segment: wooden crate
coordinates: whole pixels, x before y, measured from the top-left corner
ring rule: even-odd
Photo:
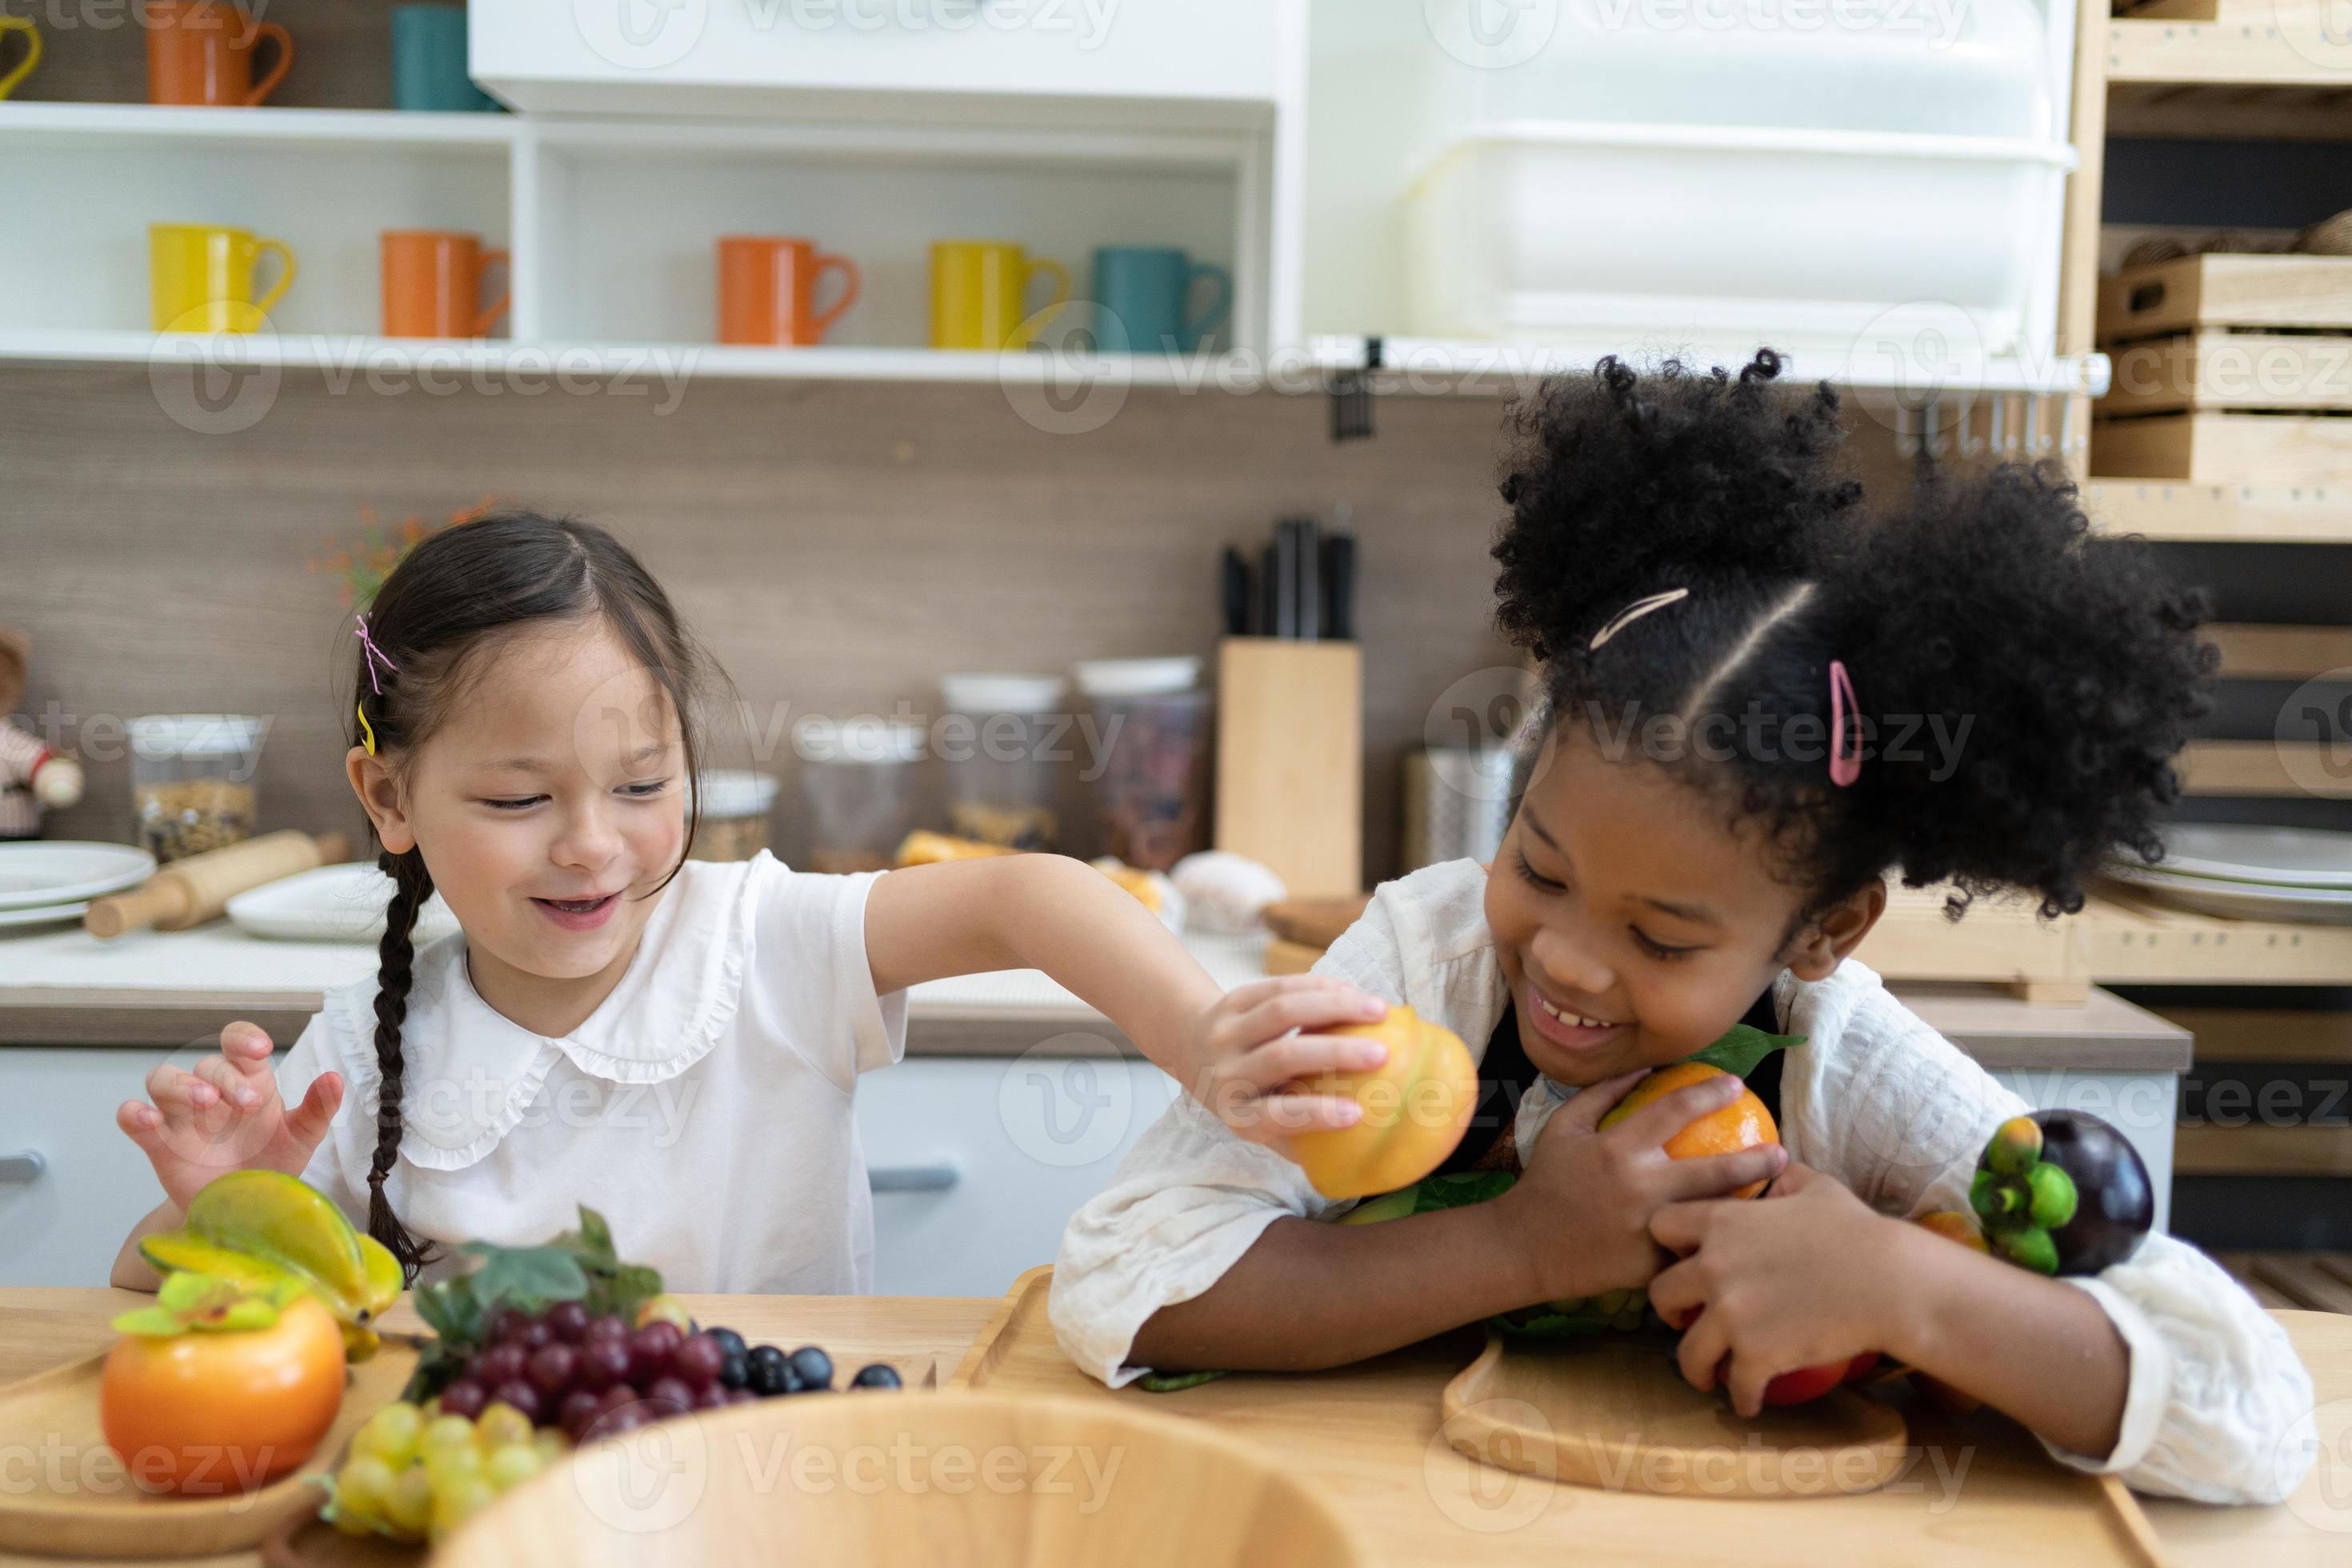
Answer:
[[[2352,409],[2352,335],[2320,333],[2294,335],[2205,330],[2114,346],[2110,391],[2096,405],[2102,416],[2163,414],[2200,408],[2307,411]]]
[[[2352,330],[2352,258],[2276,254],[2206,254],[2127,269],[2101,279],[2096,332],[2103,346],[2208,328]]]
[[[2099,531],[2176,542],[2352,543],[2352,487],[2265,485],[2191,485],[2092,478],[2083,485],[2083,503]]]
[[[2328,484],[2352,480],[2352,416],[2200,411],[2096,421],[2093,428],[2090,460],[2095,472],[2109,478],[2176,479],[2210,483]]]

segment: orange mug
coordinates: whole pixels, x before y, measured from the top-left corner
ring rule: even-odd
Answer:
[[[158,105],[219,106],[257,106],[283,81],[294,55],[290,37],[282,25],[255,22],[240,9],[221,0],[145,0],[150,102]],[[253,79],[253,55],[257,42],[266,37],[276,44],[277,59],[268,75],[257,84]]]
[[[815,344],[858,297],[862,282],[859,268],[845,257],[820,253],[809,239],[731,235],[717,241],[719,342],[730,344],[801,346]],[[814,305],[822,276],[837,269],[846,280],[837,301],[820,313]]]
[[[383,334],[388,337],[482,338],[507,311],[511,290],[485,309],[479,305],[484,278],[491,267],[509,260],[506,249],[483,249],[478,236],[458,232],[425,230],[389,230],[381,234]]]

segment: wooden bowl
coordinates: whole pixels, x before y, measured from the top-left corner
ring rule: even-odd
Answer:
[[[861,1393],[787,1397],[650,1427],[588,1447],[508,1494],[452,1537],[434,1557],[434,1568],[588,1568],[622,1563],[824,1563],[829,1568],[912,1568],[936,1563],[1035,1564],[1117,1563],[1134,1568],[1352,1568],[1368,1558],[1334,1509],[1256,1448],[1176,1417],[1136,1413],[1115,1402],[975,1394]]]

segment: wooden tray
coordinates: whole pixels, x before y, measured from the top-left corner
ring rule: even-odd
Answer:
[[[1689,1497],[1811,1498],[1874,1491],[1895,1478],[1906,1462],[1908,1433],[1902,1415],[1881,1401],[1845,1388],[1804,1405],[1769,1411],[1753,1422],[1738,1416],[1719,1394],[1701,1394],[1671,1365],[1672,1340],[1662,1334],[1596,1335],[1578,1342],[1514,1342],[1494,1335],[1479,1358],[1444,1388],[1442,1424],[1456,1450],[1497,1468],[1576,1485]]]
[[[2198,255],[2129,269],[2101,279],[2096,332],[2102,345],[2208,327],[2352,330],[2352,258],[2289,254],[2216,254]]]
[[[0,1489],[0,1538],[11,1551],[80,1557],[182,1558],[252,1549],[282,1522],[315,1512],[321,1500],[320,1489],[301,1477],[327,1463],[375,1409],[397,1397],[417,1361],[415,1347],[388,1339],[377,1356],[352,1368],[337,1420],[309,1464],[257,1491],[217,1498],[162,1497],[139,1490],[103,1440],[99,1416],[99,1388],[106,1354],[93,1354],[0,1389],[0,1434],[38,1446],[43,1456],[33,1475],[37,1490]]]
[[[1045,1310],[1051,1268],[1039,1268],[1018,1279],[949,1381],[951,1388],[1131,1402],[1206,1423],[1276,1453],[1286,1469],[1342,1507],[1383,1563],[1477,1563],[1479,1568],[1559,1568],[1563,1562],[1734,1562],[1745,1568],[1821,1568],[1822,1563],[1903,1563],[1906,1568],[2013,1568],[2021,1563],[2153,1565],[2164,1561],[2136,1501],[2119,1488],[2057,1468],[2015,1425],[1987,1415],[1958,1422],[1927,1408],[1904,1411],[1912,1438],[1906,1468],[1876,1492],[1790,1504],[1759,1498],[1695,1499],[1566,1486],[1485,1466],[1458,1452],[1441,1410],[1444,1390],[1483,1350],[1482,1335],[1465,1331],[1343,1370],[1307,1374],[1240,1374],[1174,1394],[1106,1390],[1072,1366],[1056,1347]]]

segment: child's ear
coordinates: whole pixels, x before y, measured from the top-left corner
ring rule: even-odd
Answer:
[[[1876,879],[1863,889],[1830,910],[1799,936],[1786,966],[1801,981],[1815,982],[1826,979],[1848,955],[1858,947],[1885,910],[1887,894],[1884,879]]]
[[[348,751],[346,759],[347,779],[370,817],[383,848],[394,855],[403,854],[415,847],[415,835],[406,817],[396,784],[382,761],[356,745]]]

